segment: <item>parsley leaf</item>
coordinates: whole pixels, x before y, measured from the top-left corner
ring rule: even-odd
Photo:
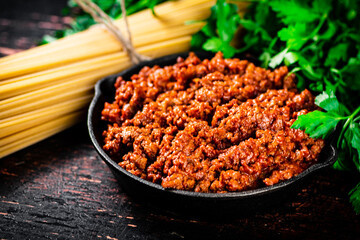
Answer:
[[[341,131],[337,141],[337,147],[340,151],[339,156],[333,167],[340,170],[348,170],[355,169],[360,173],[360,106],[351,114],[347,115],[348,111],[345,106],[340,103],[332,90],[328,92],[323,92],[316,97],[315,102],[319,107],[323,108],[326,112],[319,111],[317,110],[304,115],[299,116],[297,120],[293,123],[292,128],[299,128],[305,131],[310,137],[317,138],[327,138],[334,131],[336,127],[340,127]],[[359,185],[350,192],[350,201],[353,205],[356,212],[360,214],[360,190]]]
[[[325,61],[324,65],[327,66],[336,66],[340,60],[345,61],[347,56],[347,52],[349,45],[349,43],[339,43],[339,44],[331,48],[328,53],[328,56]]]
[[[324,92],[318,95],[315,100],[315,104],[329,112],[331,112],[335,114],[340,116],[345,114],[346,110],[345,106],[342,105],[337,99],[333,91],[331,90],[327,91],[329,92]]]
[[[315,138],[327,138],[333,131],[337,125],[342,119],[341,117],[333,113],[322,112],[317,110],[304,115],[299,116],[292,126],[292,128],[299,128],[306,131],[304,132],[308,134],[309,134],[310,137]]]
[[[231,43],[240,24],[240,17],[237,12],[239,10],[235,4],[228,3],[224,0],[218,0],[211,10],[211,16],[207,19],[207,23],[201,30],[201,31],[193,35],[191,43],[192,43],[192,49],[195,50],[203,49],[209,51],[215,52],[222,51],[225,57],[232,57],[237,51],[231,44]],[[251,24],[249,21],[248,27],[251,28]],[[207,38],[203,38],[204,35]]]
[[[285,41],[286,41],[286,45],[288,49],[295,50],[300,50],[303,46],[308,40],[307,35],[309,34],[306,27],[306,23],[299,22],[294,25],[292,25],[286,28],[282,28],[278,33],[280,40]]]
[[[285,24],[290,24],[300,22],[305,23],[312,22],[317,19],[319,14],[317,11],[312,11],[314,10],[309,11],[309,6],[308,6],[300,1],[294,1],[281,0],[277,1],[273,1],[269,2],[269,4],[276,13],[277,11],[277,17],[281,19],[281,21]],[[319,1],[314,1],[317,2]]]
[[[355,212],[360,213],[360,204],[358,204],[360,201],[360,183],[358,183],[356,187],[349,192],[350,200],[350,204],[351,202],[354,207]]]

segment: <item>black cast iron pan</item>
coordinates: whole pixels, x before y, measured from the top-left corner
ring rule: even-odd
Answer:
[[[273,207],[277,204],[289,199],[292,193],[296,193],[299,187],[304,186],[304,181],[309,179],[309,175],[314,173],[321,169],[332,165],[335,161],[337,156],[337,152],[334,146],[329,142],[323,150],[318,163],[312,166],[300,174],[288,180],[275,185],[247,191],[227,193],[200,193],[185,191],[164,189],[161,185],[150,182],[133,175],[122,168],[114,161],[110,157],[102,148],[103,144],[102,133],[106,128],[107,124],[101,120],[101,113],[105,102],[113,102],[115,94],[114,84],[117,77],[121,75],[124,79],[129,79],[134,74],[139,72],[142,67],[156,65],[163,66],[175,64],[178,56],[186,58],[189,53],[184,53],[167,56],[146,62],[143,62],[124,71],[119,74],[107,77],[99,81],[95,87],[95,95],[88,110],[88,128],[91,139],[95,148],[101,157],[110,168],[119,181],[123,189],[137,200],[143,203],[147,203],[153,206],[163,208],[172,212],[183,213],[203,214],[216,216],[225,214],[228,215],[239,215],[243,213],[250,213],[261,210],[268,207]],[[201,59],[214,57],[211,53],[198,52],[197,55]]]

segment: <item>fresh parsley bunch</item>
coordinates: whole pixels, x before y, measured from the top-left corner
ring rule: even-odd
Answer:
[[[337,146],[339,150],[339,157],[334,165],[336,169],[360,172],[360,28],[360,3],[356,0],[271,0],[256,1],[251,4],[243,19],[239,17],[236,5],[228,3],[223,0],[218,0],[212,10],[212,14],[204,28],[193,37],[192,45],[194,49],[203,49],[209,51],[223,51],[226,57],[231,57],[236,53],[249,53],[260,60],[264,68],[274,68],[280,65],[286,65],[292,72],[296,72],[299,89],[309,88],[314,94],[319,94],[316,98],[316,104],[325,111],[315,111],[299,117],[292,127],[304,129],[312,138],[326,138],[338,127]],[[350,193],[350,199],[356,212],[360,214],[360,182]],[[240,42],[240,47],[235,48],[234,42]],[[240,25],[243,32],[237,32]],[[236,36],[242,37],[236,40]]]

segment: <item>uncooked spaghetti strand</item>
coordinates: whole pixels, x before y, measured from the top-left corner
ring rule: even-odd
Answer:
[[[74,78],[78,77],[82,74],[86,74],[92,71],[90,78],[94,79],[94,75],[100,78],[113,73],[120,71],[129,66],[128,59],[124,53],[116,53],[97,58],[76,63],[54,69],[49,70],[28,76],[28,75],[10,80],[8,84],[4,84],[0,86],[0,99],[8,98],[47,86],[68,76]],[[153,44],[148,46],[156,46],[163,48],[156,52],[164,52],[161,54],[147,53],[146,55],[151,57],[167,55],[166,50],[167,44],[173,40],[171,40]],[[178,50],[174,49],[168,52],[168,54],[183,51],[184,47]],[[143,51],[142,48],[138,48],[139,52]],[[189,41],[190,42],[189,36],[185,36]],[[157,49],[151,48],[155,51]],[[107,70],[109,67],[111,71]],[[119,70],[114,70],[114,68]]]
[[[65,81],[58,84],[54,84],[50,86],[41,88],[30,92],[18,95],[14,97],[8,98],[0,101],[0,113],[7,110],[15,108],[19,106],[31,104],[45,99],[52,98],[59,96],[71,94],[72,92],[76,92],[81,91],[85,89],[93,89],[93,84],[96,80],[93,82],[89,81],[88,76],[84,76],[78,78],[71,81]]]
[[[134,39],[134,44],[136,48],[159,42],[165,41],[169,39],[180,37],[186,35],[191,35],[202,27],[204,23],[195,23],[190,25],[183,25],[176,28],[165,29],[161,31],[156,32],[152,32],[146,35],[139,36],[138,38]],[[6,65],[0,66],[5,68],[0,74],[2,77],[14,75],[15,73],[21,75],[31,70],[28,69],[32,69],[31,72],[35,72],[44,69],[45,66],[50,67],[52,63],[50,62],[48,56],[44,55],[42,58],[30,61],[25,61],[21,63],[15,64],[10,63]],[[76,50],[79,52],[89,52],[89,50],[84,48],[84,46]],[[61,53],[63,54],[63,58],[71,53],[67,51]],[[5,84],[8,80],[0,81],[0,85]],[[115,51],[115,53],[120,52],[122,48],[118,48],[118,51]],[[90,60],[97,57],[94,57],[83,60]],[[95,49],[91,47],[92,51],[95,51]]]
[[[25,58],[19,61],[21,62],[15,61],[8,60],[10,61],[0,63],[0,69],[5,71],[0,71],[0,79],[8,78],[10,77],[35,71],[53,66],[55,64],[63,64],[81,59],[88,57],[95,56],[112,52],[121,49],[121,45],[112,39],[106,36],[103,30],[102,34],[97,34],[93,37],[104,37],[108,39],[106,44],[99,44],[98,45],[99,41],[95,41],[92,45],[87,46],[87,45],[78,46],[73,50],[69,50],[65,53],[61,52],[63,54],[53,54],[57,57],[53,58],[44,57],[42,61],[38,62],[36,58],[32,58],[32,61],[24,62],[20,61],[26,61],[29,57],[22,57]],[[136,45],[136,37],[134,33],[134,45],[138,46],[142,44]],[[193,33],[200,29],[195,27]],[[138,35],[141,38],[142,35],[140,31]],[[51,43],[48,47],[51,52]],[[45,56],[49,56],[46,53],[45,51]],[[153,38],[146,38],[149,39],[155,39]],[[182,32],[179,29],[178,32]],[[97,31],[102,31],[98,29]],[[91,51],[88,50],[91,49]]]
[[[23,99],[27,101],[23,105],[15,104],[11,104],[14,106],[6,106],[5,110],[1,111],[0,109],[0,120],[16,116],[17,115],[26,113],[46,107],[50,105],[54,105],[60,102],[68,101],[73,99],[77,99],[81,97],[89,95],[93,93],[93,88],[90,84],[81,88],[75,88],[68,91],[64,91],[58,94],[51,93],[53,94],[45,98],[39,99],[35,101],[31,99]]]
[[[1,58],[0,59],[0,66],[4,63],[8,64],[17,62],[20,60],[29,59],[33,59],[41,55],[56,54],[70,48],[77,50],[83,46],[89,44],[95,44],[90,47],[104,46],[97,43],[106,39],[112,39],[107,37],[108,33],[101,28],[94,26],[88,30],[63,38],[51,43],[34,48]],[[136,24],[131,26],[133,35],[144,35],[144,33],[161,31],[165,28],[170,29],[179,25],[183,25],[185,21],[189,20],[189,17],[181,19],[185,12],[178,10],[173,13],[162,14],[158,14],[157,18],[149,18],[141,22],[141,24]],[[191,16],[191,20],[202,20],[208,15],[206,9],[195,9],[191,8],[187,10],[188,15]],[[116,43],[116,47],[119,47],[118,42],[114,40],[113,43]],[[119,50],[115,49],[111,52]],[[107,41],[108,44],[111,43]]]
[[[162,29],[171,27],[174,23],[177,25],[182,25],[189,20],[204,20],[209,15],[210,11],[209,9],[212,1],[202,1],[196,0],[194,1],[177,1],[174,3],[163,3],[170,7],[166,8],[173,11],[165,10],[165,11],[159,6],[156,7],[157,17],[155,18],[150,10],[144,10],[130,16],[129,19],[129,23],[132,30],[133,36],[138,35],[142,35],[148,32],[155,32]],[[46,54],[52,52],[52,50],[63,50],[68,47],[72,47],[76,48],[94,41],[97,45],[101,40],[110,39],[117,43],[117,41],[111,38],[108,38],[109,34],[106,34],[106,31],[101,28],[96,27],[92,27],[89,29],[58,40],[54,42],[18,53],[14,55],[7,56],[0,59],[0,64],[4,62],[8,63],[20,58],[37,56],[41,52]],[[123,21],[119,20],[115,21],[115,23],[120,28],[124,26]],[[180,7],[180,3],[187,3],[192,3],[184,9]],[[138,22],[133,22],[130,20],[138,20]],[[197,5],[198,1],[202,4]]]
[[[2,138],[15,133],[20,132],[24,130],[44,123],[57,118],[63,115],[68,114],[72,112],[77,111],[88,106],[88,104],[92,97],[92,95],[88,95],[90,96],[86,96],[50,106],[37,110],[22,114],[12,117],[6,119],[0,120],[0,138]]]
[[[78,123],[84,119],[86,114],[86,109],[81,111],[75,112],[53,120],[45,123],[41,125],[34,127],[13,135],[0,139],[0,158],[4,157],[19,150],[29,146],[49,137],[66,129],[73,126]]]

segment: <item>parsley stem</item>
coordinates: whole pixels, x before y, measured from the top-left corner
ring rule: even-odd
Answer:
[[[340,144],[344,134],[348,126],[352,121],[355,116],[360,112],[360,105],[348,118],[344,125],[343,126],[338,139],[337,143],[337,147],[340,148]],[[360,116],[356,118],[355,121],[358,119],[359,119]]]
[[[341,147],[340,143],[341,144],[344,133],[347,127],[351,121],[351,117],[350,119],[349,117],[343,126],[342,129],[338,138],[337,145],[338,149],[339,148]]]
[[[351,114],[350,118],[354,118],[360,111],[360,106],[358,106],[358,108]]]
[[[315,37],[320,30],[323,25],[324,24],[326,20],[328,15],[325,12],[325,15],[324,13],[320,19],[320,21],[317,26],[307,39],[308,40],[309,40]]]

